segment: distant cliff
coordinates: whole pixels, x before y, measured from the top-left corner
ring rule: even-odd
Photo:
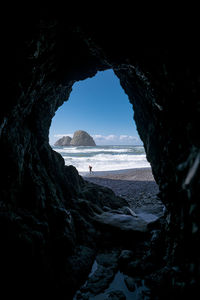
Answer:
[[[81,130],[79,130],[74,133],[73,138],[72,138],[68,136],[64,136],[55,142],[57,143],[53,144],[56,146],[91,146],[96,146],[96,145],[93,138],[86,132]]]
[[[68,136],[63,136],[63,137],[56,141],[57,142],[53,145],[58,146],[70,146],[70,141],[71,143],[72,138]]]
[[[81,130],[79,130],[75,132],[72,139],[70,143],[70,145],[75,146],[96,146],[96,145],[93,138],[86,132]]]

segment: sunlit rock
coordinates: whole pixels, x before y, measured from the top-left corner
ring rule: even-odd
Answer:
[[[71,143],[72,138],[68,136],[63,136],[63,137],[56,141],[57,142],[53,145],[58,146],[70,146],[70,141]]]
[[[87,132],[80,130],[79,130],[75,132],[72,139],[70,143],[70,145],[75,146],[96,146],[96,145],[93,139]]]

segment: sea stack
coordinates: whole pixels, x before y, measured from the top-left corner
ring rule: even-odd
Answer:
[[[70,141],[71,143],[72,138],[68,136],[63,136],[63,137],[56,141],[57,142],[53,145],[58,146],[70,146]]]
[[[93,138],[86,132],[81,130],[79,130],[75,132],[72,139],[70,143],[70,145],[75,146],[96,146],[96,145]]]

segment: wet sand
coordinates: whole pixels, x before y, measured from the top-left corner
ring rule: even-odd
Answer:
[[[126,199],[132,209],[136,211],[142,207],[145,207],[150,209],[157,209],[158,207],[162,208],[163,206],[158,197],[159,189],[156,183],[152,173],[151,168],[140,168],[136,169],[131,169],[114,171],[96,172],[89,174],[84,174],[84,179],[93,183],[107,187],[113,190],[115,194]]]

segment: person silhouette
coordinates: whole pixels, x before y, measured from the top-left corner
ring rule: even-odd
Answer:
[[[89,171],[91,175],[92,172],[92,166],[89,165]]]

